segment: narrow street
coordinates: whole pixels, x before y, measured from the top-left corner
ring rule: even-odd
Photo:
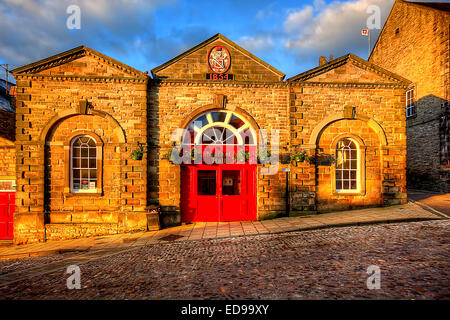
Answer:
[[[417,190],[408,190],[408,198],[414,201],[419,202],[419,204],[423,204],[448,216],[450,216],[450,193],[444,194],[437,193]]]
[[[450,225],[448,220],[427,221],[333,228],[318,230],[179,242],[160,243],[128,248],[122,251],[89,256],[85,253],[66,253],[59,255],[0,261],[0,276],[19,270],[26,271],[39,266],[49,272],[41,274],[37,272],[29,279],[0,286],[0,299],[387,299],[450,299]],[[74,263],[81,268],[81,290],[68,290],[66,268]],[[368,290],[366,282],[368,277],[367,270],[368,266],[379,266],[381,273],[380,289]]]

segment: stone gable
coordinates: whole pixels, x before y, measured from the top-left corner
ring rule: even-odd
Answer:
[[[87,47],[80,46],[53,56],[13,70],[13,74],[17,76],[21,75],[30,74],[56,76],[75,76],[79,77],[88,76],[112,77],[119,78],[147,78],[148,76],[142,72]]]
[[[305,81],[312,82],[341,82],[364,83],[385,83],[387,79],[369,70],[357,66],[351,62],[348,62],[343,65],[311,78]]]
[[[152,70],[152,74],[159,78],[191,80],[206,80],[206,74],[212,73],[208,66],[207,56],[211,48],[218,45],[225,47],[229,51],[231,58],[231,66],[225,74],[233,74],[234,80],[241,81],[282,81],[285,75],[228,39],[223,36],[218,34],[166,63]]]
[[[58,66],[42,70],[38,74],[49,75],[61,75],[68,76],[72,75],[83,76],[94,76],[117,77],[127,77],[131,76],[126,72],[109,65],[92,56],[83,56],[74,60]]]
[[[347,54],[347,55],[340,57],[329,62],[322,64],[317,67],[290,78],[286,81],[293,82],[333,82],[342,83],[346,82],[351,83],[367,83],[390,84],[410,84],[409,80],[360,58],[352,54]]]

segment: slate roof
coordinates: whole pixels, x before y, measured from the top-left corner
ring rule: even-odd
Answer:
[[[11,112],[15,113],[15,110],[11,107],[10,100],[5,97],[1,95],[0,96],[0,110]]]
[[[4,79],[0,79],[0,110],[8,111],[11,112],[15,112],[15,111],[11,106],[10,100],[9,97],[6,96],[5,85],[6,87],[6,82]],[[14,84],[10,82],[8,82],[8,87],[11,88],[11,86],[14,86]]]

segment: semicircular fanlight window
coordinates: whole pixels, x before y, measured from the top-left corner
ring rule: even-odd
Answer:
[[[197,145],[256,145],[256,135],[254,130],[247,121],[243,119],[237,114],[231,111],[217,110],[213,110],[202,114],[189,123],[184,133],[182,144]]]

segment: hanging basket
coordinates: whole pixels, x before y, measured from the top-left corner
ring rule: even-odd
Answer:
[[[291,154],[291,161],[293,161],[297,163],[302,162],[309,161],[309,157],[307,156],[306,151],[298,146],[297,146],[293,154]]]
[[[144,154],[148,151],[144,149],[143,144],[138,142],[138,149],[133,150],[131,153],[131,159],[134,160],[142,160],[144,155]]]

